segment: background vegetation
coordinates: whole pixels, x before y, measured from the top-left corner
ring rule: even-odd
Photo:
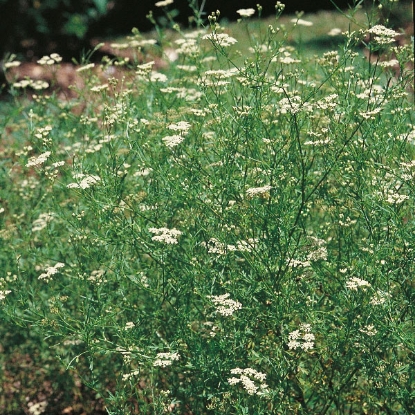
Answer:
[[[58,51],[65,61],[70,61],[74,56],[78,59],[81,53],[91,49],[91,38],[104,38],[128,34],[133,27],[137,27],[142,32],[153,29],[153,25],[147,18],[148,12],[153,11],[155,17],[162,20],[166,18],[161,10],[154,6],[155,1],[149,0],[132,1],[128,0],[18,0],[0,0],[0,59],[6,53],[20,53],[23,60],[39,59],[43,55]],[[256,2],[251,0],[229,1],[225,2],[218,0],[192,0],[192,8],[202,12],[202,17],[206,20],[210,13],[219,9],[223,18],[234,20],[238,18],[236,10],[242,8],[256,7]],[[316,0],[312,1],[292,0],[286,4],[286,13],[293,13],[297,11],[313,12],[335,8],[330,0]],[[173,6],[175,19],[183,24],[194,25],[192,15],[189,23],[189,13],[191,9],[187,0],[176,0]],[[262,17],[274,14],[275,1],[267,0],[262,3]],[[336,0],[336,5],[345,10],[350,2],[346,0]],[[410,4],[409,0],[399,2]],[[368,1],[367,5],[371,7],[372,2]],[[397,14],[403,8],[397,8]]]

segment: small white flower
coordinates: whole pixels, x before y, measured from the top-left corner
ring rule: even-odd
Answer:
[[[132,377],[135,377],[139,375],[140,371],[141,370],[137,369],[129,373],[125,374],[122,375],[123,382],[124,381],[128,380]]]
[[[20,66],[21,62],[19,61],[10,61],[12,62],[7,62],[4,64],[4,68],[7,69],[14,67]]]
[[[228,47],[238,42],[237,41],[236,39],[224,33],[220,34],[215,33],[211,33],[206,35],[205,35],[201,38],[204,39],[210,40],[213,42],[218,44],[219,46],[224,47]]]
[[[53,53],[49,56],[57,63],[58,63],[62,61],[62,57],[58,54],[57,53]]]
[[[342,33],[341,29],[337,28],[332,28],[328,33],[329,36],[337,36],[341,34]]]
[[[390,67],[394,67],[399,65],[399,61],[395,59],[391,59],[393,60],[379,62],[379,65],[386,68]]]
[[[175,361],[180,359],[180,355],[177,353],[158,353],[156,357],[156,359],[153,364],[153,366],[157,367],[164,367],[169,366]]]
[[[360,288],[366,289],[366,288],[371,286],[371,284],[365,280],[355,277],[351,277],[346,283],[346,288],[356,291]]]
[[[65,264],[59,262],[54,265],[56,266],[48,266],[45,271],[45,272],[39,275],[38,279],[40,280],[44,280],[48,283],[52,278],[52,275],[54,275],[59,272],[59,268],[61,268],[65,266]]]
[[[240,9],[236,11],[241,17],[249,17],[255,14],[255,9],[251,8],[247,8],[249,9]]]
[[[52,221],[54,217],[54,214],[52,213],[43,213],[45,214],[40,214],[39,218],[34,221],[32,225],[32,232],[36,232],[40,231],[46,227],[48,223]]]
[[[162,138],[162,140],[165,144],[167,147],[171,148],[175,147],[181,143],[184,139],[185,138],[181,135],[170,135],[172,136],[167,136]]]
[[[315,336],[311,331],[311,325],[302,323],[297,330],[292,331],[288,336],[288,341],[287,345],[290,350],[295,350],[299,348],[306,351],[314,348],[314,344]]]
[[[165,7],[169,5],[173,4],[174,0],[161,0],[163,1],[159,1],[155,3],[155,6],[158,7]]]
[[[272,188],[273,187],[269,185],[265,185],[265,186],[253,188],[250,188],[246,190],[246,194],[251,197],[255,196],[256,195],[265,195],[269,193],[269,192]]]
[[[152,72],[150,76],[150,80],[153,82],[167,82],[168,78],[166,75],[158,72]]]
[[[378,290],[372,297],[370,301],[370,304],[375,305],[380,305],[384,304],[391,295],[389,293]]]
[[[93,92],[100,92],[104,90],[107,90],[109,86],[107,85],[109,84],[101,84],[103,85],[98,85],[91,88],[90,91]]]
[[[26,167],[38,167],[44,163],[49,157],[52,154],[50,153],[52,152],[48,151],[36,157],[31,157],[26,165]]]
[[[95,67],[95,64],[93,63],[89,63],[91,64],[88,64],[78,68],[76,71],[77,72],[81,72],[86,71]]]
[[[11,293],[11,290],[4,290],[0,291],[0,301],[4,300],[6,296],[7,295]]]
[[[168,127],[170,130],[177,131],[181,132],[182,134],[187,132],[191,126],[192,125],[188,122],[184,121],[179,121],[179,122],[171,124]]]
[[[74,178],[80,178],[85,177],[78,183],[71,183],[67,185],[67,188],[78,188],[85,189],[91,187],[91,186],[96,184],[101,180],[99,176],[93,175],[86,176],[83,174],[79,174]]]
[[[259,372],[254,369],[250,368],[242,369],[236,368],[229,371],[234,375],[239,375],[239,378],[234,376],[227,379],[228,383],[231,385],[235,385],[240,383],[250,396],[255,394],[261,395],[267,392],[267,388],[268,386],[265,382],[266,374]]]
[[[208,296],[216,306],[216,312],[224,316],[230,316],[236,311],[242,308],[242,304],[237,301],[227,298],[231,295],[227,292],[226,294],[215,296],[214,295]]]
[[[134,322],[127,322],[124,328],[124,330],[129,330],[135,327],[135,326]]]
[[[313,25],[313,23],[312,22],[301,19],[295,19],[297,18],[293,19],[290,21],[298,25],[306,26],[308,27]]]
[[[287,344],[288,348],[291,350],[299,348],[301,345],[301,343],[297,341],[293,340],[290,340]]]
[[[374,41],[380,45],[385,44],[393,43],[395,39],[395,37],[399,35],[400,34],[391,29],[389,29],[382,25],[376,25],[366,31],[369,35],[370,34],[374,35]]]
[[[170,229],[166,228],[162,227],[164,228],[149,228],[148,231],[156,235],[151,238],[154,241],[160,242],[168,244],[177,244],[178,242],[177,237],[181,235],[183,233],[182,232],[174,228]]]
[[[373,336],[377,334],[377,330],[374,327],[374,325],[368,325],[360,329],[359,330],[359,331],[369,336]]]

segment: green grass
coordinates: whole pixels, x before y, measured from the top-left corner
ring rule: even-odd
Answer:
[[[210,27],[202,32],[169,32],[158,26],[158,44],[145,48],[154,56],[164,57],[173,47],[178,58],[154,72],[152,65],[122,61],[124,77],[103,80],[96,68],[83,67],[84,84],[75,100],[66,101],[40,93],[32,100],[25,99],[25,88],[9,79],[13,103],[2,120],[0,186],[0,249],[3,389],[0,413],[36,413],[34,403],[47,413],[98,411],[104,406],[109,414],[410,414],[414,406],[414,234],[414,113],[407,95],[412,81],[408,64],[413,58],[411,45],[394,48],[384,27],[378,40],[368,26],[345,34],[335,50],[310,49],[309,26],[284,27],[277,18],[272,24],[244,21],[233,27],[221,26],[217,16],[210,16]],[[13,389],[11,379],[25,355],[32,372]],[[124,41],[135,47],[145,40],[137,32]],[[104,60],[99,71],[109,73],[114,62]],[[326,27],[314,36],[325,36]],[[310,17],[317,27],[321,19]]]

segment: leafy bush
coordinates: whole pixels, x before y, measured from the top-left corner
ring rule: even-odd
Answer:
[[[1,281],[2,318],[26,331],[42,333],[52,355],[104,398],[109,414],[153,413],[202,414],[334,414],[345,413],[410,414],[414,406],[414,234],[414,120],[407,94],[412,75],[405,67],[413,59],[412,46],[393,46],[397,33],[370,20],[371,26],[345,33],[343,47],[310,58],[287,44],[288,30],[277,23],[265,28],[249,21],[253,10],[241,10],[241,23],[252,40],[248,51],[220,23],[218,13],[209,16],[210,28],[179,34],[169,46],[165,37],[143,40],[137,32],[119,48],[156,45],[171,55],[171,46],[179,58],[163,70],[155,70],[153,61],[127,68],[123,78],[102,82],[92,63],[79,68],[85,82],[77,100],[65,102],[44,94],[23,105],[18,92],[30,83],[11,84],[17,107],[3,123],[13,141],[3,150],[0,265],[5,275]],[[112,63],[105,59],[100,72],[107,73]],[[310,22],[297,18],[294,31]],[[369,60],[358,47],[364,41]],[[277,19],[284,8],[277,3]]]
[[[30,1],[0,0],[0,13],[2,17],[2,26],[0,30],[0,38],[2,42],[0,52],[1,56],[6,52],[26,51],[37,56],[59,50],[62,55],[79,51],[81,47],[86,46],[84,42],[89,26],[107,13],[109,0],[73,0],[69,1],[63,0],[42,0]]]

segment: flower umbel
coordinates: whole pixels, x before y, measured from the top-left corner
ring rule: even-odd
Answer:
[[[46,152],[41,154],[42,155],[31,157],[26,165],[26,167],[38,167],[45,163],[51,154],[50,150]]]
[[[381,45],[392,43],[395,41],[395,37],[399,35],[400,34],[391,29],[389,29],[382,25],[376,25],[366,31],[368,32],[366,33],[373,35],[373,40],[377,43]]]
[[[235,377],[228,378],[228,384],[233,385],[240,383],[249,395],[263,395],[267,390],[268,386],[265,382],[266,378],[266,375],[251,368],[239,369],[241,368],[236,368],[231,370],[231,374],[235,375],[239,375],[239,377]]]
[[[180,355],[177,353],[158,353],[156,357],[156,359],[153,364],[153,366],[158,367],[156,366],[163,367],[170,366],[173,362],[180,359]]]
[[[247,8],[249,9],[240,9],[236,11],[241,17],[249,17],[255,14],[255,9],[251,8]]]
[[[289,334],[289,341],[287,345],[290,350],[294,350],[298,348],[302,349],[306,351],[314,347],[314,343],[315,337],[313,333],[311,333],[311,324],[300,324],[299,329],[295,330]]]
[[[269,193],[269,192],[272,188],[272,186],[268,185],[266,185],[261,187],[251,188],[247,189],[246,192],[247,196],[252,197],[253,197],[258,195],[263,197],[270,194]]]
[[[351,277],[346,283],[346,288],[356,291],[360,288],[366,289],[366,288],[371,286],[371,284],[365,280],[361,279],[357,277]]]
[[[208,296],[216,306],[216,312],[224,316],[228,316],[232,315],[235,311],[240,309],[242,308],[242,304],[237,301],[227,298],[231,295],[227,292],[226,294],[215,296],[214,295]]]
[[[91,186],[96,184],[101,180],[99,176],[93,175],[89,175],[87,176],[83,174],[78,174],[74,175],[74,178],[81,178],[82,180],[78,183],[71,183],[67,185],[67,188],[78,188],[85,189],[91,187]]]
[[[165,7],[169,5],[173,4],[174,0],[161,0],[163,1],[159,1],[155,3],[155,6],[158,7]]]
[[[7,297],[5,296],[11,293],[11,290],[0,290],[0,301],[4,300]]]
[[[45,271],[44,273],[40,274],[38,278],[39,280],[43,280],[48,283],[48,282],[52,280],[52,276],[59,272],[59,268],[61,268],[65,266],[65,264],[60,262],[59,262],[52,266],[48,266]]]
[[[156,235],[151,238],[151,240],[159,242],[163,242],[167,244],[177,244],[178,242],[177,237],[181,235],[183,233],[182,232],[174,228],[170,229],[164,227],[162,228],[149,228],[148,231]]]
[[[222,47],[228,47],[238,42],[235,38],[234,38],[225,33],[219,34],[215,33],[211,33],[206,35],[205,35],[201,38],[204,39],[211,40],[212,42],[217,44]]]

